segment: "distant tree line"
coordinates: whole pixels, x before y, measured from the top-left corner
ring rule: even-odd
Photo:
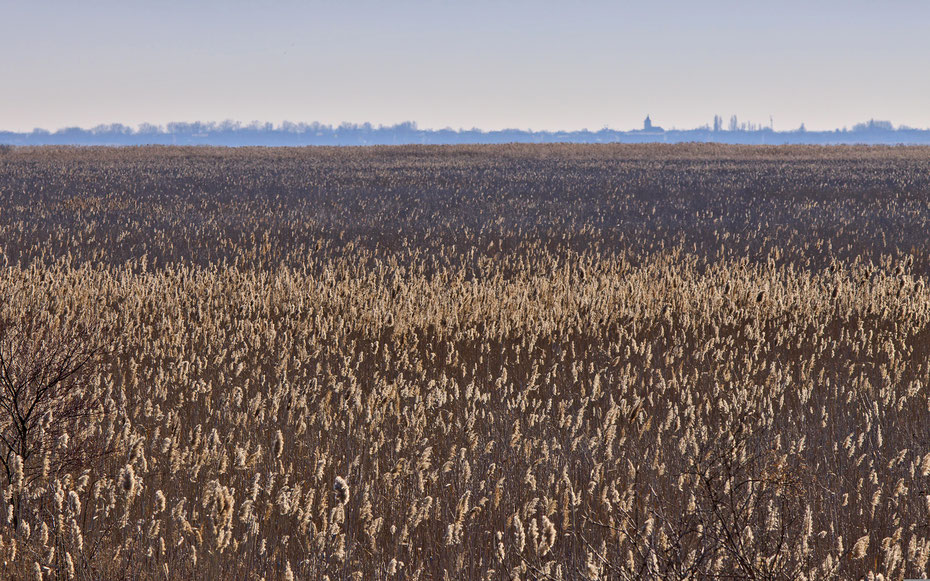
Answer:
[[[734,114],[726,125],[720,116],[714,116],[713,124],[691,129],[663,129],[651,125],[641,130],[624,131],[612,129],[564,131],[535,131],[516,129],[485,131],[478,129],[420,129],[414,121],[387,126],[381,125],[344,123],[337,125],[285,122],[278,125],[257,122],[246,124],[230,121],[214,122],[172,123],[162,126],[143,124],[135,128],[120,124],[101,125],[89,129],[73,127],[52,131],[38,129],[28,132],[0,132],[0,145],[141,145],[152,144],[175,145],[265,146],[339,145],[345,146],[411,144],[542,143],[566,142],[571,143],[715,142],[739,144],[930,144],[930,130],[894,126],[888,121],[871,120],[851,127],[829,131],[808,131],[803,124],[797,130],[775,131],[771,120],[768,126],[739,121]]]

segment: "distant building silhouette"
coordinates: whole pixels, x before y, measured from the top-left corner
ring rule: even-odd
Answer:
[[[649,115],[647,115],[644,121],[642,132],[663,132],[664,130],[662,127],[654,125],[653,124]]]

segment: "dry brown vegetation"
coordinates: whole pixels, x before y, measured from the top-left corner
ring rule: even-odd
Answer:
[[[930,557],[930,243],[930,149],[682,146],[505,146],[344,149],[13,149],[0,157],[0,343],[15,378],[59,345],[77,344],[95,359],[72,375],[87,412],[62,418],[51,406],[37,418],[26,459],[13,449],[4,461],[0,563],[5,577],[26,579],[839,579],[924,577]],[[11,414],[0,414],[0,434],[16,433]]]

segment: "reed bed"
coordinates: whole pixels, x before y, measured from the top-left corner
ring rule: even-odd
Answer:
[[[927,234],[930,229],[930,151],[922,149],[823,148],[511,146],[502,147],[257,150],[17,148],[0,156],[0,349],[17,362],[46,352],[22,338],[35,335],[95,346],[93,362],[77,374],[84,414],[43,416],[29,437],[30,455],[2,446],[0,560],[9,578],[26,579],[900,579],[926,576],[930,549],[930,295]],[[14,439],[16,424],[0,413],[0,436]]]

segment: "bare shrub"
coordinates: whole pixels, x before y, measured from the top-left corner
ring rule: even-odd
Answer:
[[[89,384],[96,366],[105,351],[106,334],[103,326],[97,321],[82,317],[58,320],[49,312],[30,308],[22,313],[4,312],[0,324],[0,445],[0,461],[5,471],[7,481],[13,488],[17,523],[22,510],[22,491],[37,474],[77,469],[85,462],[90,451],[84,447],[84,421],[101,411],[100,392]]]

